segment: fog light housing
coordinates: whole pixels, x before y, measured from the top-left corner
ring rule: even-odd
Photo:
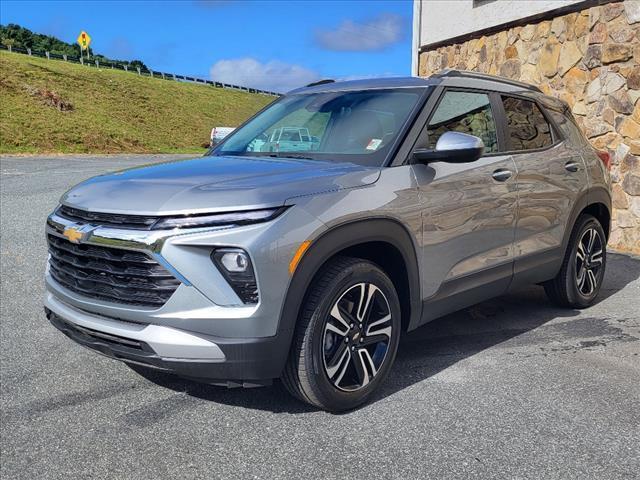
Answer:
[[[250,265],[249,257],[245,252],[241,251],[228,251],[222,253],[219,260],[220,264],[224,267],[227,272],[232,273],[242,273],[246,272]]]
[[[244,250],[237,248],[224,248],[214,250],[211,255],[213,261],[234,291],[245,304],[255,304],[259,302],[259,297],[256,280],[252,264],[249,255]]]

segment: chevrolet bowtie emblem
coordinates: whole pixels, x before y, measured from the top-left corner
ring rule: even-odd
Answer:
[[[83,236],[83,232],[76,228],[72,227],[67,227],[69,228],[65,228],[63,232],[63,236],[67,238],[70,242],[75,243],[79,243]]]

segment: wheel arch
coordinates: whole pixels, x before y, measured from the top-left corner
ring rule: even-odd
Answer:
[[[605,187],[595,187],[582,194],[575,203],[571,213],[570,220],[564,233],[563,244],[563,252],[566,252],[571,234],[578,218],[584,213],[591,214],[599,220],[605,232],[607,239],[609,238],[611,225],[611,206],[612,202],[610,193]]]
[[[387,218],[375,218],[344,223],[331,228],[314,240],[300,261],[289,284],[282,310],[280,321],[282,330],[293,331],[307,292],[309,287],[324,264],[335,256],[344,255],[367,259],[380,266],[396,284],[401,303],[403,328],[408,326],[415,316],[420,316],[420,286],[418,260],[415,246],[410,233],[398,221]],[[384,251],[387,255],[379,255]],[[400,259],[402,264],[396,265]]]
[[[592,203],[583,209],[581,213],[586,213],[591,215],[598,219],[602,226],[607,240],[610,235],[611,218],[611,214],[609,210],[605,204],[599,202],[597,203]]]

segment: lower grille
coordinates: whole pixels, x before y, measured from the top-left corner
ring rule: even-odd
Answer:
[[[155,368],[162,368],[154,364],[154,360],[158,358],[152,348],[145,342],[110,334],[85,327],[69,322],[45,307],[45,314],[51,323],[71,339],[89,348],[94,349],[105,355],[122,360],[145,364]]]
[[[88,297],[116,303],[157,308],[163,305],[181,284],[165,268],[144,253],[98,246],[73,243],[53,235],[48,235],[51,276],[64,287],[72,291]]]
[[[112,345],[121,347],[132,348],[138,350],[143,350],[143,342],[138,341],[114,335],[109,334],[80,326],[76,325],[72,327],[70,325],[68,328],[74,328],[79,336],[80,334],[88,340],[96,342],[99,341]]]

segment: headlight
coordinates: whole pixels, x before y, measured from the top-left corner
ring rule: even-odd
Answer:
[[[256,280],[249,255],[244,250],[237,248],[221,248],[213,251],[211,257],[213,261],[235,292],[245,304],[254,304],[258,303],[259,297]]]
[[[157,230],[181,228],[196,228],[216,226],[243,225],[267,221],[277,217],[285,210],[285,206],[280,208],[212,214],[196,215],[177,217],[171,217],[161,218],[153,225],[152,229]]]

